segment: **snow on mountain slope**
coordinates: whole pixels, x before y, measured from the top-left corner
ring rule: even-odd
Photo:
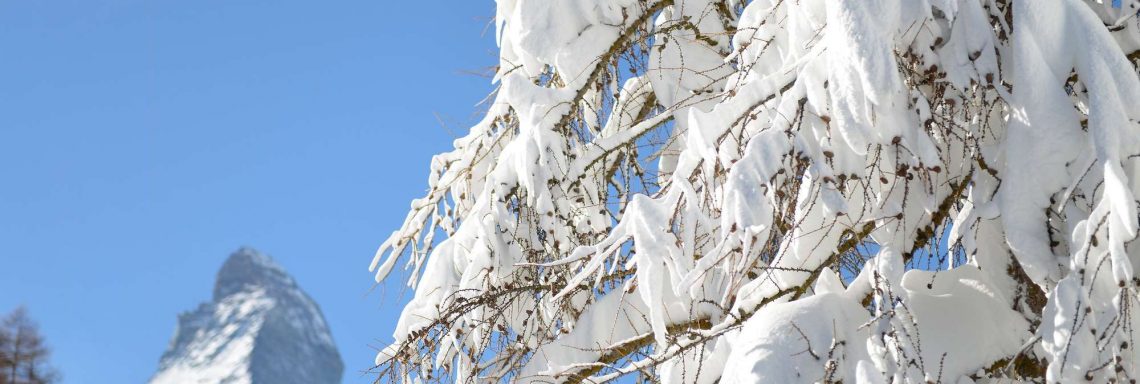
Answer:
[[[282,268],[265,255],[251,248],[242,248],[232,254],[219,271],[211,302],[201,304],[196,310],[181,314],[176,332],[160,362],[159,370],[151,380],[151,384],[222,383],[232,384],[275,383],[300,383],[309,384],[340,383],[343,370],[343,364],[322,313],[316,304]]]

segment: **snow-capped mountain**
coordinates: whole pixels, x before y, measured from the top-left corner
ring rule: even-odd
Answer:
[[[168,348],[161,358],[158,372],[150,380],[151,384],[223,383],[232,384],[287,383],[310,384],[340,383],[344,367],[323,315],[318,306],[283,269],[267,256],[251,248],[241,248],[230,256],[218,273],[211,302],[201,304],[196,310],[179,315],[178,326]]]

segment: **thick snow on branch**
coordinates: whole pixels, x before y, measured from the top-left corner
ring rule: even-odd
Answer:
[[[484,119],[432,161],[427,195],[413,202],[402,226],[382,243],[370,267],[379,281],[403,261],[416,294],[401,314],[391,342],[376,358],[378,381],[599,383],[633,376],[664,383],[841,382],[1127,382],[1140,377],[1140,354],[1134,354],[1140,295],[1138,230],[1140,226],[1140,0],[497,0],[497,35],[501,53],[493,100]]]

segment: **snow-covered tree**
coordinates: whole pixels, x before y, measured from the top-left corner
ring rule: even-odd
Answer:
[[[1133,382],[1139,375],[1140,280],[1133,275],[1140,253],[1137,237],[1140,182],[1140,0],[597,0],[498,0],[496,22],[500,61],[486,117],[432,162],[427,195],[413,202],[403,226],[381,245],[370,269],[382,280],[403,259],[416,294],[401,314],[392,344],[378,353],[376,370],[382,380],[465,382],[603,382],[628,376],[661,383],[966,382],[1003,378],[1037,381]]]

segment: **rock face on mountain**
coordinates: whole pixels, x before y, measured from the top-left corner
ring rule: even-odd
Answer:
[[[249,248],[242,248],[232,254],[219,271],[211,302],[202,304],[194,311],[180,314],[178,326],[168,348],[161,358],[159,370],[150,380],[150,384],[291,384],[340,384],[344,366],[322,313],[316,304],[281,267],[264,254]]]

